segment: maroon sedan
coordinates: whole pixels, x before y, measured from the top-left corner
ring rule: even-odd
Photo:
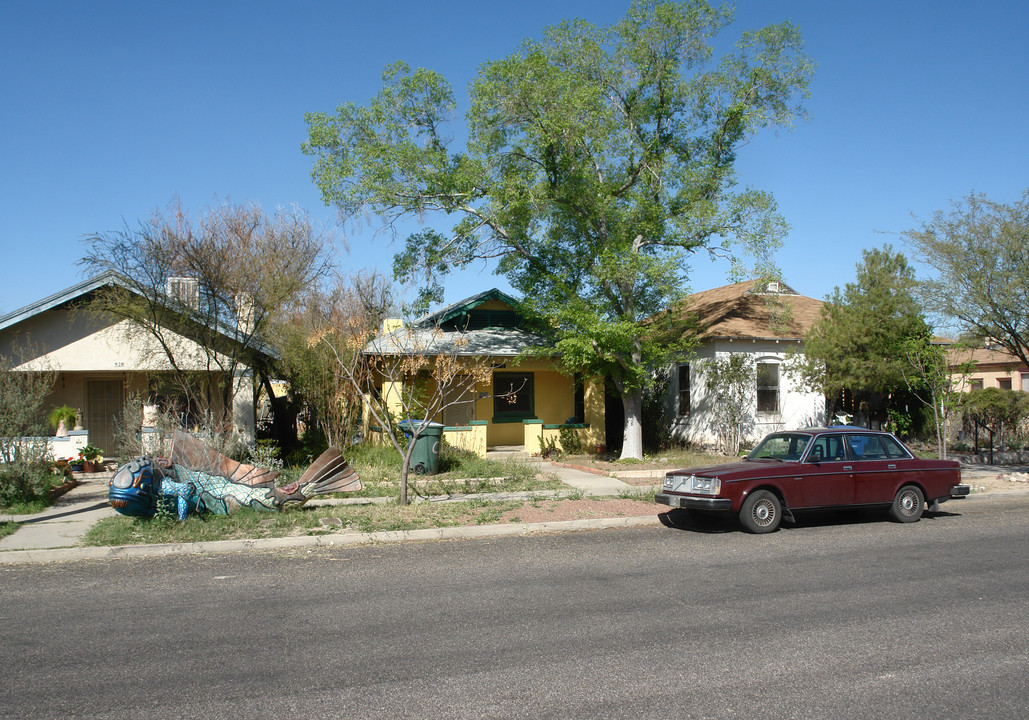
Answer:
[[[955,461],[918,459],[892,434],[848,426],[779,432],[768,435],[748,456],[736,463],[667,472],[662,491],[654,497],[657,503],[690,510],[737,513],[743,528],[756,534],[775,531],[784,517],[793,521],[792,511],[830,508],[887,507],[892,518],[902,523],[919,520],[928,501],[930,510],[936,511],[940,502],[969,495],[969,486],[960,484],[959,464]]]

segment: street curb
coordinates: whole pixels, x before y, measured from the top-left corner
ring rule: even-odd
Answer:
[[[342,532],[311,536],[234,540],[186,543],[92,547],[78,547],[0,551],[0,566],[5,565],[166,556],[217,554],[251,551],[269,551],[296,548],[339,548],[378,544],[502,537],[639,526],[660,522],[655,514],[615,518],[577,520],[421,529],[408,531],[384,531],[368,533]],[[989,499],[1029,494],[1028,489],[1003,492],[971,493],[965,500]]]
[[[0,565],[128,558],[215,554],[251,551],[266,551],[297,548],[339,548],[378,544],[501,537],[639,526],[661,523],[655,514],[628,517],[545,522],[421,529],[408,531],[384,531],[368,533],[345,532],[314,536],[234,540],[190,543],[26,550],[15,550],[0,552]]]

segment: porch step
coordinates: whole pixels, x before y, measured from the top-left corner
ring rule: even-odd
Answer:
[[[523,445],[507,445],[505,446],[495,446],[487,448],[487,458],[492,459],[498,459],[512,458],[524,461],[541,460],[537,457],[535,458],[526,452]]]

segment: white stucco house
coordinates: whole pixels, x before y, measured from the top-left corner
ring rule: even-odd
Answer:
[[[13,362],[12,371],[25,371],[45,368],[57,372],[57,382],[45,406],[49,408],[67,405],[78,410],[78,427],[74,434],[81,444],[85,432],[89,443],[112,455],[115,422],[131,392],[155,404],[176,394],[167,352],[151,336],[115,315],[85,309],[96,294],[114,284],[131,292],[132,288],[110,272],[81,282],[0,318],[0,355]],[[199,381],[226,387],[231,382],[232,421],[236,431],[249,441],[253,439],[255,423],[255,388],[253,378],[253,361],[269,358],[260,348],[248,353],[251,365],[219,363],[220,356],[199,343],[186,329],[164,331],[163,339],[173,350],[179,367],[191,372]],[[217,328],[219,342],[236,343],[232,328]],[[188,320],[181,328],[189,328]]]
[[[672,312],[692,315],[700,327],[700,343],[695,356],[671,369],[665,408],[673,441],[714,448],[719,442],[720,430],[712,392],[707,386],[706,361],[743,354],[753,369],[753,386],[749,400],[751,412],[743,431],[744,447],[772,431],[823,425],[825,421],[825,399],[821,394],[804,390],[785,370],[784,364],[790,352],[803,352],[804,334],[819,317],[822,302],[799,294],[782,282],[761,286],[755,280],[724,286],[692,294]]]

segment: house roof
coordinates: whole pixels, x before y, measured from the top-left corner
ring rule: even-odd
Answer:
[[[490,301],[498,301],[513,307],[517,307],[518,301],[498,289],[494,288],[477,294],[463,300],[458,301],[432,313],[425,315],[412,324],[419,327],[428,327],[437,326],[468,312]]]
[[[383,355],[425,354],[438,355],[515,357],[523,352],[543,345],[545,341],[538,335],[512,325],[479,327],[470,326],[466,323],[457,323],[458,328],[454,329],[452,321],[470,313],[487,302],[496,301],[514,309],[519,301],[497,289],[491,289],[456,302],[420,318],[410,325],[373,338],[363,349],[364,354]]]
[[[412,326],[398,329],[372,339],[366,346],[363,353],[375,355],[401,355],[414,354],[472,356],[514,357],[525,351],[542,345],[543,341],[539,336],[524,330],[513,328],[488,328],[463,332],[453,331],[440,331],[433,327],[425,328]]]
[[[1020,358],[1005,349],[975,348],[958,347],[947,349],[948,363],[952,368],[971,360],[975,361],[976,367],[980,369],[991,367],[998,369],[1026,369]]]
[[[819,319],[823,302],[800,294],[783,283],[779,283],[777,292],[762,292],[763,286],[757,281],[746,281],[695,293],[673,308],[672,312],[683,317],[694,315],[701,326],[700,338],[773,339],[802,339],[810,327]],[[790,310],[786,320],[777,322],[773,315],[777,307],[771,300],[778,300]]]
[[[117,285],[131,292],[138,294],[131,284],[114,271],[108,270],[101,274],[87,279],[33,303],[0,317],[0,331],[4,330],[45,312],[79,300],[103,287]],[[250,345],[252,350],[267,357],[275,357],[275,352],[256,339]],[[231,341],[237,342],[232,329],[219,324],[214,329]]]
[[[113,271],[108,271],[102,274],[85,280],[33,303],[0,317],[0,331],[43,312],[60,306],[80,298],[106,285],[115,284],[128,288],[127,284],[123,282]]]

